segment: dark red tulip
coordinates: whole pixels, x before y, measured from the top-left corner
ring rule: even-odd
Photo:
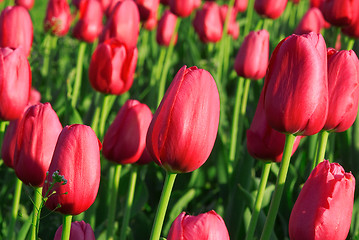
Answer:
[[[29,63],[24,53],[20,47],[13,50],[9,48],[0,48],[0,119],[5,120],[14,120],[20,118],[24,110],[28,103],[31,86],[31,72]]]
[[[201,166],[208,158],[212,150],[217,134],[219,119],[219,96],[216,84],[210,73],[195,66],[187,69],[185,65],[179,70],[165,94],[151,122],[147,135],[147,147],[155,162],[168,171],[173,172],[190,172],[195,170]]]
[[[169,0],[170,11],[179,17],[188,17],[190,14],[191,16],[192,11],[200,6],[200,1],[198,0]]]
[[[110,3],[107,8],[105,12],[107,18],[109,18],[111,16],[112,12],[112,11],[119,1],[120,2],[125,1],[123,0],[111,0]]]
[[[260,79],[264,77],[267,69],[268,64],[269,52],[269,33],[265,30],[261,30],[256,32],[252,31],[246,36],[237,54],[235,61],[234,68],[238,75],[247,78],[251,79],[256,80]]]
[[[93,203],[97,195],[100,179],[100,151],[101,145],[94,132],[90,127],[78,124],[74,124],[64,128],[60,134],[49,169],[43,189],[43,196],[51,195],[46,202],[46,206],[50,209],[68,215],[77,215],[87,210]],[[56,183],[52,189],[48,188],[53,182],[53,177],[55,171],[65,179],[67,184]]]
[[[19,123],[16,134],[16,143],[14,153],[14,165],[15,173],[22,182],[28,185],[41,187],[44,183],[48,169],[50,165],[52,157],[58,137],[62,129],[62,126],[56,113],[51,107],[50,103],[45,103],[31,106],[27,109]]]
[[[311,9],[313,7],[319,8],[321,4],[324,0],[310,0],[310,5]]]
[[[300,22],[295,31],[295,34],[303,34],[312,32],[319,33],[324,26],[325,28],[325,21],[323,16],[321,12],[318,8],[310,8],[303,17]]]
[[[44,23],[44,27],[45,31],[49,31],[54,34],[58,36],[62,36],[66,35],[69,30],[71,23],[71,14],[69,5],[66,0],[49,0],[47,7],[46,15],[45,18]]]
[[[213,210],[210,211],[196,216],[186,215],[185,211],[179,215],[172,224],[170,231],[168,235],[167,240],[189,239],[206,240],[230,240],[227,228],[221,216],[220,216]]]
[[[346,173],[344,169],[337,163],[330,163],[324,160],[313,170],[304,185],[296,201],[291,213],[289,223],[289,235],[291,240],[301,240],[305,239],[322,240],[345,240],[348,234],[351,223],[351,219],[353,208],[355,184],[355,177],[350,173]]]
[[[342,28],[342,32],[347,35],[354,38],[359,38],[359,5],[359,1],[356,1],[355,4],[354,9],[356,8],[358,11],[356,11],[354,16],[353,17],[351,24]]]
[[[223,28],[221,19],[220,10],[219,6],[214,2],[207,2],[203,5],[203,9],[197,10],[193,23],[193,25],[195,30],[199,36],[200,40],[205,43],[212,42],[214,43],[219,41],[222,37]]]
[[[255,0],[254,8],[258,14],[272,19],[276,19],[282,14],[285,9],[288,0]]]
[[[127,100],[118,113],[114,121],[108,129],[105,135],[103,143],[103,154],[106,158],[119,164],[131,164],[137,162],[140,158],[144,151],[146,146],[146,136],[149,125],[152,119],[152,112],[146,104],[143,104],[136,100]]]
[[[227,34],[232,36],[234,38],[232,39],[237,39],[239,35],[239,25],[236,21],[237,11],[235,7],[231,12],[228,24]],[[226,16],[227,16],[228,6],[229,5],[223,5],[221,6],[220,7],[220,12],[222,24],[224,27]]]
[[[264,105],[268,122],[272,128],[280,132],[306,136],[315,134],[321,130],[325,123],[328,111],[328,92],[326,44],[323,38],[320,34],[311,33],[302,35],[292,35],[281,41],[274,50],[269,63],[264,85],[265,90]]]
[[[169,0],[160,0],[160,3],[166,6],[169,5]]]
[[[158,44],[164,46],[168,46],[170,45],[170,41],[175,29],[177,20],[177,16],[169,11],[170,10],[165,10],[164,14],[163,15],[158,23],[158,26],[156,34],[156,40]],[[176,34],[174,44],[176,44],[178,38],[178,34]]]
[[[15,0],[15,5],[18,5],[24,7],[29,10],[33,7],[34,3],[34,0]]]
[[[328,74],[329,104],[328,108],[329,108],[327,120],[324,126],[324,129],[329,131],[342,132],[347,130],[354,122],[356,118],[358,109],[359,91],[359,62],[357,56],[353,50],[348,51],[344,50],[338,52],[334,49],[328,49]]]
[[[137,62],[137,48],[128,49],[125,45],[121,43],[116,39],[110,39],[100,44],[99,44],[92,56],[89,69],[89,78],[91,85],[94,89],[103,93],[120,95],[129,90],[132,85]]]
[[[31,19],[29,13],[27,9],[21,6],[9,6],[4,9],[1,13],[0,18],[0,47],[4,47],[17,48],[22,45],[23,50],[28,57],[30,54],[33,38],[33,27]]]
[[[322,12],[324,17],[330,24],[338,26],[346,26],[352,24],[359,13],[359,1],[357,0],[323,0],[320,6],[320,8]]]
[[[247,8],[248,4],[248,0],[235,0],[234,5],[235,10],[239,12],[245,12]]]
[[[103,27],[102,23],[103,13],[102,9],[101,4],[98,0],[87,0],[80,4],[80,14],[79,19],[75,26],[73,30],[73,34],[77,39],[91,43],[98,37],[101,32]]]
[[[85,221],[78,222],[80,221],[76,221],[71,223],[70,237],[69,240],[94,240],[96,239],[93,231],[90,224],[83,222]],[[54,240],[61,240],[63,225],[61,225],[57,230],[55,234]]]
[[[78,9],[80,9],[80,6],[82,2],[87,1],[85,0],[73,0],[71,1],[72,5],[73,5]]]
[[[140,17],[138,8],[134,1],[130,0],[127,0],[118,2],[112,11],[111,15],[107,22],[105,27],[102,32],[100,38],[100,43],[110,38],[114,38],[118,39],[121,43],[125,44],[128,49],[136,47],[139,34],[140,21]]]

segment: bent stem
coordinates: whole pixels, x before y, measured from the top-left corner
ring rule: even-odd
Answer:
[[[18,214],[19,205],[21,194],[22,185],[22,181],[20,179],[16,178],[15,190],[14,195],[12,211],[9,228],[8,230],[8,234],[7,238],[10,240],[12,240],[15,232],[15,224]]]
[[[260,240],[269,240],[274,226],[279,207],[285,183],[290,162],[291,155],[293,148],[295,137],[293,134],[286,134],[286,139],[282,159],[279,171],[275,189],[271,202],[267,217],[265,223],[263,231]]]
[[[165,181],[160,199],[159,205],[156,214],[154,222],[151,233],[150,240],[159,240],[161,234],[163,223],[165,216],[169,200],[174,183],[175,179],[177,175],[176,173],[172,173],[166,172],[166,176]]]
[[[71,225],[72,219],[72,215],[64,215],[63,218],[63,227],[62,231],[61,240],[69,240],[70,238]]]
[[[40,207],[42,203],[42,187],[35,187],[34,195],[34,205],[32,218],[31,237],[32,240],[37,240],[38,224],[38,216],[40,213]]]
[[[76,72],[76,76],[72,94],[71,104],[73,108],[75,108],[77,103],[81,86],[82,75],[83,69],[83,61],[86,48],[86,42],[81,41],[83,42],[80,43],[79,50],[77,59]]]
[[[260,182],[258,191],[254,205],[254,207],[251,218],[247,233],[246,240],[252,240],[255,230],[259,214],[261,209],[263,197],[265,192],[267,182],[272,162],[265,162],[262,170],[262,174]]]
[[[319,143],[318,148],[318,152],[316,156],[315,161],[312,167],[313,170],[319,163],[323,161],[325,156],[325,152],[327,144],[329,133],[328,131],[323,130],[320,135]]]

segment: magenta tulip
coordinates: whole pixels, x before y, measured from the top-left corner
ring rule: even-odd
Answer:
[[[83,222],[85,221],[78,222],[80,221],[76,221],[71,223],[70,237],[69,240],[94,240],[96,239],[93,231],[90,224]],[[54,240],[61,240],[61,238],[63,226],[61,225],[57,230],[55,234]]]
[[[34,0],[15,0],[15,5],[21,6],[24,7],[29,10],[34,6]]]
[[[198,0],[169,0],[170,11],[179,17],[188,17],[190,14],[191,16],[192,11],[198,7],[199,7]]]
[[[212,150],[217,134],[219,119],[219,96],[216,84],[210,73],[202,69],[195,67],[187,68],[184,66],[179,70],[165,94],[151,122],[147,135],[147,147],[155,162],[168,171],[177,173],[194,171],[202,165],[208,158]]]
[[[60,134],[49,169],[49,174],[47,175],[42,194],[44,197],[49,196],[46,205],[49,209],[68,215],[77,215],[87,210],[93,203],[97,195],[100,179],[100,151],[101,145],[94,132],[90,127],[84,125],[76,124],[65,127]],[[52,189],[48,189],[53,182],[53,176],[55,171],[65,179],[67,184],[56,183]]]
[[[177,16],[169,11],[170,10],[165,10],[164,14],[163,15],[158,23],[158,26],[156,34],[156,40],[159,45],[165,46],[169,46],[171,38],[174,33],[174,32],[176,25],[177,20]],[[176,34],[174,42],[174,44],[176,44],[178,36],[178,34]]]
[[[288,0],[255,0],[254,8],[258,14],[272,19],[276,19],[282,14],[285,9]]]
[[[356,17],[359,13],[359,1],[355,0],[325,0],[321,2],[320,8],[324,17],[330,24],[338,26],[346,26],[352,24]]]
[[[353,208],[355,184],[355,177],[350,173],[346,173],[342,167],[337,163],[330,163],[325,160],[319,164],[312,172],[305,183],[296,201],[291,213],[289,223],[289,235],[291,240],[301,240],[305,239],[322,240],[345,240],[348,234],[351,223],[351,219]]]
[[[69,30],[71,23],[71,14],[69,5],[66,0],[49,0],[47,7],[46,15],[45,18],[44,23],[44,27],[45,31],[49,31],[55,35],[59,36],[63,36],[66,35]]]
[[[300,22],[295,31],[295,34],[303,34],[312,32],[319,33],[324,26],[325,28],[326,23],[324,18],[321,12],[318,8],[310,8],[303,17]]]

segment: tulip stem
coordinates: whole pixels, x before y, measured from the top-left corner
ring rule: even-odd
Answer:
[[[37,236],[39,224],[38,219],[39,219],[38,216],[40,213],[40,209],[42,202],[42,187],[35,187],[34,190],[34,203],[32,219],[31,236],[31,240],[36,240],[38,239]]]
[[[251,218],[247,233],[246,240],[252,240],[255,230],[259,214],[262,206],[262,202],[266,187],[268,178],[270,171],[272,163],[273,162],[265,162],[263,166],[261,179],[260,182],[259,187],[254,205],[254,207]]]
[[[348,51],[353,49],[354,43],[355,43],[355,39],[351,38],[350,37],[347,45],[347,49]]]
[[[51,100],[51,96],[52,82],[51,78],[48,77],[50,66],[51,52],[53,48],[56,48],[56,44],[57,38],[56,36],[53,36],[49,33],[47,33],[44,41],[45,43],[44,56],[43,63],[41,71],[43,79],[45,79],[47,87],[46,88],[46,93],[45,95],[47,100]]]
[[[20,179],[16,178],[15,190],[14,195],[13,202],[12,213],[8,230],[8,234],[7,239],[12,240],[13,240],[13,236],[15,232],[15,224],[18,214],[19,205],[21,194],[22,185],[22,181]]]
[[[166,49],[168,48],[162,47],[160,49],[160,54],[158,59],[158,63],[156,67],[155,77],[154,80],[155,80],[154,82],[151,78],[152,87],[155,83],[155,82],[159,81],[161,76],[161,70],[163,66],[165,55],[166,57]]]
[[[224,24],[223,29],[222,37],[221,42],[221,46],[223,53],[222,61],[220,62],[219,63],[219,64],[223,64],[223,71],[224,75],[227,75],[228,69],[228,65],[230,50],[230,39],[228,35],[228,28],[231,15],[231,14],[233,10],[234,0],[230,0],[228,4],[228,8]]]
[[[243,37],[247,36],[249,33],[251,26],[253,14],[254,6],[254,0],[249,0],[248,3],[247,9],[246,22],[243,34]]]
[[[106,95],[103,99],[103,103],[102,108],[100,122],[99,134],[101,138],[103,138],[105,133],[106,121],[108,116],[115,101],[117,96],[115,95]]]
[[[68,240],[70,239],[71,225],[72,219],[72,215],[64,215],[63,218],[63,227],[62,231],[61,240]]]
[[[72,94],[71,104],[73,108],[75,108],[77,103],[81,86],[82,75],[83,67],[83,61],[86,48],[86,42],[81,41],[80,43],[77,60],[76,71],[76,76],[74,85],[73,89]]]
[[[165,216],[172,189],[174,184],[175,179],[177,175],[176,173],[172,173],[166,172],[166,177],[162,192],[160,199],[159,205],[157,210],[150,238],[150,240],[159,240],[161,234],[163,223]]]
[[[114,239],[114,229],[115,217],[117,202],[117,198],[119,187],[120,178],[121,174],[121,170],[122,166],[121,164],[117,164],[115,167],[115,172],[113,180],[112,185],[110,208],[108,208],[108,217],[107,234],[107,238],[105,239],[112,240]]]
[[[123,221],[120,234],[120,240],[125,240],[129,221],[132,207],[135,189],[136,185],[137,175],[137,166],[134,165],[132,169],[132,173],[131,174],[129,187],[128,192],[123,220]]]
[[[268,213],[262,234],[260,240],[269,240],[274,226],[279,207],[285,183],[290,162],[291,155],[293,148],[295,137],[293,134],[286,134],[286,139],[281,163],[276,184],[275,190],[273,195]]]
[[[242,143],[242,137],[244,125],[245,116],[246,112],[247,104],[249,89],[251,81],[250,79],[245,79],[245,85],[242,97],[241,108],[240,116],[239,121],[238,134],[237,138],[239,139],[239,143]]]
[[[325,156],[325,152],[327,144],[329,133],[329,132],[324,130],[320,133],[320,137],[319,142],[320,140],[318,147],[318,152],[313,165],[312,168],[313,169],[321,162],[323,161]]]

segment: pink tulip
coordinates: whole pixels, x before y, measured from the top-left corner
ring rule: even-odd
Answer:
[[[44,27],[45,31],[49,31],[54,34],[58,36],[62,36],[66,35],[69,30],[71,23],[71,14],[69,5],[66,0],[49,0],[47,7],[46,15],[45,18],[44,23]]]
[[[15,5],[18,5],[24,7],[29,10],[34,6],[34,0],[15,0]]]
[[[83,222],[85,221],[78,222],[80,221],[76,221],[71,223],[70,237],[69,240],[95,240],[95,236],[90,224]],[[61,240],[61,238],[63,226],[61,225],[57,230],[55,234],[54,240]]]
[[[282,14],[285,9],[288,0],[255,0],[254,8],[258,14],[272,19],[276,19]]]
[[[170,10],[165,10],[165,11],[158,24],[158,26],[156,34],[156,40],[159,45],[165,46],[169,46],[171,38],[174,32],[176,25],[177,20],[177,16],[169,11]],[[174,44],[176,44],[178,36],[178,34],[176,34],[174,42]]]

